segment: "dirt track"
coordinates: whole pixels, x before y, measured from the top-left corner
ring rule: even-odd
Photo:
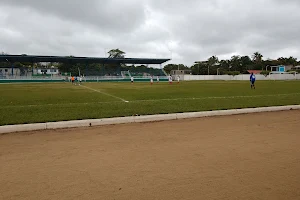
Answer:
[[[0,199],[52,199],[91,199],[112,200],[127,199],[131,200],[158,199],[170,200],[179,199],[226,199],[230,200],[261,199],[281,199],[293,200],[300,199],[300,111],[286,111],[288,112],[266,113],[233,116],[183,120],[153,123],[119,125],[94,128],[61,130],[14,134],[0,135]],[[283,119],[286,124],[280,124]]]

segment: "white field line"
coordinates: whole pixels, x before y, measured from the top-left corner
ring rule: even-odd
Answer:
[[[3,106],[2,107],[1,105],[0,109],[3,108],[11,108],[20,107],[18,108],[27,107],[35,107],[52,106],[59,106],[66,105],[64,106],[81,105],[98,104],[105,104],[118,103],[122,103],[119,101],[110,101],[106,102],[89,102],[73,103],[64,103],[48,104],[37,104],[21,105],[15,105]]]
[[[130,101],[128,101],[124,99],[110,94],[103,92],[99,90],[98,90],[85,86],[82,85],[80,86],[88,89],[102,94],[108,96],[118,99],[124,102],[128,103]]]
[[[28,83],[28,85],[33,84],[38,84],[42,85],[49,84],[59,84],[68,83],[66,82],[13,82],[15,83],[10,82],[8,83],[0,83],[0,85],[22,85],[26,86]]]
[[[143,101],[151,101],[149,102],[156,101],[168,101],[185,100],[197,100],[214,99],[227,99],[244,98],[251,98],[268,97],[286,96],[296,95],[300,95],[300,93],[290,93],[288,94],[280,94],[262,95],[256,95],[250,96],[252,95],[236,96],[225,96],[203,97],[187,98],[183,98],[165,99],[156,99],[150,100],[152,99],[146,100],[134,100],[130,102]]]
[[[169,101],[188,100],[197,100],[216,99],[226,99],[245,98],[251,98],[270,97],[285,96],[300,95],[300,93],[291,93],[287,94],[282,94],[264,95],[260,95],[248,96],[250,95],[242,96],[231,96],[209,97],[189,98],[184,98],[164,99],[158,99],[138,100],[133,100],[129,102],[131,103],[146,102],[150,102]],[[20,105],[15,105],[1,106],[0,109],[3,108],[10,108],[21,107],[19,108],[26,107],[53,106],[73,105],[81,105],[100,104],[105,104],[118,103],[122,103],[119,101],[109,101],[107,102],[92,102],[72,103],[67,103],[47,104],[40,104]],[[130,101],[122,101],[127,103]]]

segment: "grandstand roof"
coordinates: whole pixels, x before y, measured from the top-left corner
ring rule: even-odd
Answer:
[[[47,56],[27,55],[0,55],[0,62],[30,62],[34,63],[39,62],[50,62],[71,63],[95,63],[116,64],[121,64],[119,63],[128,64],[161,64],[170,60],[171,59],[163,59],[141,58],[111,58],[89,57],[83,57],[61,56]]]

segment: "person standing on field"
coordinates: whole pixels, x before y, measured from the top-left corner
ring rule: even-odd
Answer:
[[[157,76],[157,82],[159,82],[159,76]]]
[[[253,73],[253,71],[250,76],[251,89],[255,89],[255,85],[256,77]]]
[[[169,84],[172,84],[173,79],[172,81],[172,77],[173,76],[169,75]]]
[[[82,76],[80,76],[79,79],[79,85],[81,85],[82,81]]]
[[[131,75],[131,82],[133,85],[134,79]]]
[[[75,79],[73,75],[71,78],[72,85],[73,84],[74,84]]]

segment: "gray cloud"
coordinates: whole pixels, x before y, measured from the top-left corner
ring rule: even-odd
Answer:
[[[300,52],[298,34],[300,30],[300,15],[298,11],[300,7],[299,1],[261,0],[244,1],[232,0],[173,0],[171,4],[169,0],[129,0],[125,1],[117,0],[91,0],[87,3],[79,0],[51,1],[27,0],[22,1],[14,0],[0,0],[0,50],[14,54],[24,53],[33,54],[67,55],[88,56],[104,56],[106,51],[112,48],[120,48],[127,52],[127,57],[173,57],[173,63],[183,63],[189,65],[198,60],[203,60],[214,54],[222,58],[227,58],[235,54],[251,55],[255,51],[259,51],[266,57],[275,58],[279,56],[298,56]]]
[[[91,25],[100,29],[104,32],[109,30],[111,35],[117,27],[122,27],[122,30],[126,32],[136,28],[143,22],[145,17],[144,10],[142,4],[137,4],[138,0],[117,1],[115,0],[103,0],[99,1],[95,0],[89,0],[88,2],[84,2],[80,0],[67,0],[63,1],[59,0],[44,1],[36,0],[26,0],[22,1],[16,0],[3,0],[0,2],[4,5],[15,7],[26,8],[41,15],[49,15],[55,18],[60,18],[61,20],[65,20],[70,21],[74,23],[81,23],[86,26]]]

